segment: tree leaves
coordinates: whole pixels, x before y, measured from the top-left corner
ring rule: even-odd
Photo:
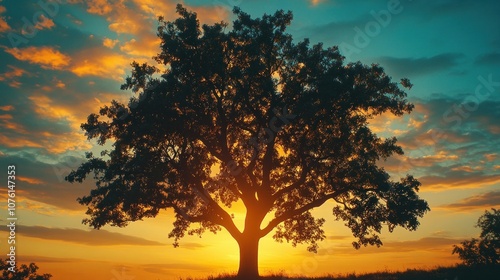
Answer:
[[[476,226],[481,228],[480,239],[473,238],[469,240],[462,241],[459,246],[454,244],[452,254],[458,254],[460,259],[467,265],[471,266],[500,264],[500,210],[492,208],[492,212],[486,211],[478,220]]]
[[[161,40],[160,52],[155,58],[157,65],[132,63],[132,73],[121,88],[137,93],[127,105],[115,102],[101,108],[98,114],[91,114],[82,127],[89,139],[96,139],[100,146],[111,140],[114,146],[97,157],[89,154],[86,161],[66,178],[70,182],[83,182],[88,174],[93,173],[97,188],[78,200],[88,207],[86,223],[96,228],[109,224],[123,227],[129,222],[155,216],[163,209],[172,208],[175,212],[174,228],[170,234],[176,244],[186,233],[200,235],[207,230],[214,232],[224,227],[238,241],[251,233],[263,237],[277,227],[274,237],[279,241],[291,241],[292,245],[307,243],[310,251],[316,251],[319,241],[324,239],[323,219],[315,219],[309,211],[330,200],[336,203],[333,213],[336,218],[344,221],[358,240],[353,245],[382,245],[378,234],[386,223],[391,231],[398,225],[413,231],[417,228],[419,217],[429,210],[427,203],[416,195],[420,182],[410,176],[398,182],[392,181],[388,173],[377,165],[380,159],[403,153],[395,138],[379,138],[369,127],[369,121],[379,114],[389,112],[397,116],[411,112],[413,105],[406,100],[406,92],[399,86],[410,88],[411,84],[406,78],[399,84],[391,81],[379,64],[365,65],[359,62],[346,64],[337,47],[326,48],[320,43],[311,46],[308,39],[295,43],[286,30],[293,17],[290,12],[279,11],[256,19],[236,8],[232,30],[226,30],[226,22],[201,26],[195,14],[178,5],[179,18],[171,22],[159,17],[158,36]],[[244,229],[237,228],[227,210],[237,201],[242,201],[247,210]],[[260,225],[269,212],[272,218],[267,225]],[[200,227],[192,228],[191,223],[198,223]]]

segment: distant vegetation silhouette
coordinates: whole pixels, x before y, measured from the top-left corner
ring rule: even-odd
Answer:
[[[471,266],[492,265],[500,265],[500,210],[492,208],[491,212],[487,211],[479,218],[476,226],[481,228],[481,233],[479,239],[473,238],[470,240],[466,240],[460,243],[460,245],[454,245],[452,253],[454,254],[458,254],[460,259],[467,265]]]
[[[31,263],[28,265],[22,264],[24,265],[17,266],[14,272],[8,270],[11,266],[10,267],[9,260],[10,259],[6,259],[0,262],[0,272],[3,280],[50,280],[52,276],[51,274],[46,274],[40,275],[37,273],[38,267],[35,263]]]
[[[392,155],[404,153],[394,137],[380,138],[369,128],[369,120],[385,112],[398,116],[411,112],[414,106],[407,101],[405,89],[411,89],[411,83],[406,79],[394,83],[379,65],[364,65],[358,62],[345,64],[337,47],[324,48],[321,43],[311,46],[307,39],[294,44],[291,36],[285,32],[292,19],[292,12],[277,11],[274,15],[253,18],[236,7],[233,11],[236,17],[230,31],[226,22],[200,26],[196,15],[178,4],[177,11],[180,17],[171,22],[159,18],[158,36],[161,40],[160,52],[155,58],[158,65],[132,63],[132,74],[121,88],[132,90],[138,95],[125,104],[115,101],[89,117],[82,127],[89,139],[96,139],[100,146],[111,140],[114,146],[97,156],[87,152],[85,163],[65,177],[68,182],[81,182],[91,175],[96,181],[96,188],[78,201],[88,207],[86,224],[98,229],[107,224],[123,227],[130,222],[156,216],[161,209],[173,208],[176,218],[169,236],[173,238],[175,247],[186,233],[200,235],[206,231],[215,232],[225,229],[237,241],[240,251],[239,278],[254,279],[258,276],[258,247],[260,239],[272,232],[274,240],[308,245],[308,250],[316,252],[318,243],[326,237],[322,227],[325,220],[313,217],[311,210],[329,201],[334,201],[333,215],[351,229],[356,240],[353,244],[355,248],[365,245],[382,245],[379,235],[384,224],[391,232],[397,226],[416,231],[420,218],[429,210],[428,204],[416,194],[421,183],[410,175],[398,181],[392,181],[389,175],[378,163]],[[243,228],[237,228],[229,208],[239,201],[247,208]]]

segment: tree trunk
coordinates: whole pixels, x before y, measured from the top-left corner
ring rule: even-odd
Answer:
[[[259,279],[258,264],[258,252],[259,240],[261,239],[254,234],[243,234],[241,240],[238,240],[239,247],[240,251],[240,258],[238,274],[237,273],[238,279],[245,280],[252,280]]]

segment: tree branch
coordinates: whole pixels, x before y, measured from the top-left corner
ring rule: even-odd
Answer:
[[[270,221],[266,227],[260,231],[260,236],[263,237],[273,230],[277,226],[281,223],[288,219],[292,218],[314,208],[318,207],[324,204],[327,200],[332,199],[336,197],[342,193],[342,191],[338,191],[328,194],[305,205],[299,208],[292,210],[286,212]]]
[[[309,168],[303,165],[302,170],[300,177],[297,181],[290,185],[280,190],[279,190],[272,195],[272,200],[275,201],[284,194],[293,190],[299,187],[303,184],[304,184],[307,177],[307,173],[309,172]]]
[[[270,187],[270,174],[272,167],[272,163],[273,153],[274,151],[275,137],[273,137],[272,142],[267,145],[266,153],[265,153],[262,164],[263,168],[262,184],[261,187],[263,189],[269,189]]]
[[[217,219],[210,221],[222,226],[227,229],[230,234],[234,237],[237,237],[240,233],[233,221],[230,215],[215,201],[208,192],[203,186],[200,180],[197,180],[197,178],[191,175],[190,176],[191,179],[195,180],[195,191],[201,199],[207,203],[209,208],[213,210],[216,215]]]

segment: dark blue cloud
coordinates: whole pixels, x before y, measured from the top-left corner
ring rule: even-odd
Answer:
[[[478,56],[475,60],[475,64],[480,65],[495,65],[500,66],[500,53],[498,52],[492,52],[484,54]]]
[[[432,74],[438,72],[447,72],[453,69],[460,64],[460,60],[464,58],[464,54],[454,53],[445,53],[430,57],[410,58],[412,57],[403,58],[391,57],[387,56],[381,57],[378,60],[383,67],[386,68],[387,72],[395,76],[402,77],[407,77],[411,78],[416,76]]]
[[[19,196],[24,196],[24,198],[55,206],[60,208],[72,210],[82,210],[85,208],[77,203],[77,198],[87,194],[94,186],[92,180],[87,181],[81,184],[71,184],[63,180],[68,175],[71,170],[75,169],[83,162],[83,158],[73,157],[65,157],[56,162],[50,163],[37,160],[31,152],[22,152],[15,155],[0,155],[0,166],[16,165],[17,190]]]
[[[166,244],[155,241],[148,240],[140,237],[125,235],[120,233],[110,232],[102,229],[98,230],[89,230],[91,231],[71,228],[52,228],[41,226],[28,226],[18,225],[16,228],[17,234],[28,237],[32,237],[47,240],[53,240],[62,241],[86,245],[97,246],[129,245],[144,246],[162,246]],[[8,231],[8,227],[1,227],[0,231]]]

